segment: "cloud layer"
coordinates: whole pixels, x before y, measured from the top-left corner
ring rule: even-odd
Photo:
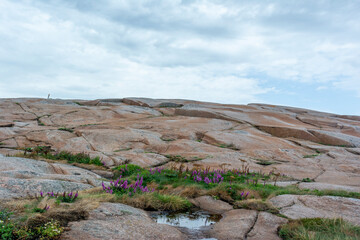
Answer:
[[[119,1],[45,0],[41,1],[23,0],[13,1],[1,0],[0,8],[0,97],[16,97],[29,96],[46,97],[48,93],[58,98],[110,98],[132,96],[163,98],[182,98],[229,103],[262,102],[313,108],[343,113],[360,114],[360,110],[356,101],[360,102],[360,3],[355,1],[281,1],[274,3],[267,1],[179,1]],[[339,98],[346,95],[346,104],[350,104],[346,110],[339,105],[331,104],[333,94]],[[308,97],[303,91],[311,93]]]

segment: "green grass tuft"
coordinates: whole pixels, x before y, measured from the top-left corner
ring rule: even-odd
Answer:
[[[74,130],[69,128],[63,127],[57,129],[61,131],[66,131],[72,133],[74,132]]]
[[[341,219],[329,219],[313,218],[311,219],[304,219],[292,221],[287,224],[282,226],[279,232],[280,237],[285,240],[289,240],[293,239],[300,240],[353,240],[360,239],[360,226],[355,226]]]

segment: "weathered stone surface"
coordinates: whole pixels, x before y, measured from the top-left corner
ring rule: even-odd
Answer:
[[[266,212],[257,212],[253,210],[238,209],[229,211],[223,214],[223,218],[217,223],[213,227],[210,231],[210,236],[217,239],[222,240],[238,239],[259,240],[265,239],[274,240],[278,240],[280,239],[277,233],[278,228],[283,224],[284,224],[288,221],[285,219]]]
[[[70,223],[71,230],[62,235],[61,239],[66,240],[94,240],[111,239],[115,240],[152,239],[186,239],[185,235],[175,228],[164,224],[158,224],[149,217],[145,211],[121,204],[113,203],[103,203],[96,209],[91,212],[88,220]]]
[[[78,100],[40,99],[18,98],[20,99],[0,99],[0,147],[0,154],[15,154],[19,148],[31,147],[39,145],[49,145],[56,151],[85,152],[94,157],[99,156],[108,167],[128,162],[144,166],[154,166],[169,164],[166,155],[179,155],[191,161],[183,163],[190,167],[196,164],[205,167],[218,167],[223,163],[228,164],[229,168],[239,168],[248,163],[251,170],[268,172],[274,169],[300,181],[304,178],[311,178],[317,182],[355,187],[360,187],[360,153],[359,149],[360,139],[360,122],[358,116],[343,116],[304,109],[262,104],[232,105],[183,100],[147,99],[143,98],[107,99],[90,101]],[[60,131],[59,128],[70,128],[75,132]],[[265,160],[271,165],[261,165]]]
[[[233,209],[233,207],[229,204],[223,201],[219,200],[215,200],[213,197],[209,196],[202,196],[192,200],[192,203],[196,206],[206,211],[217,214],[221,214],[225,212]]]
[[[356,192],[360,193],[360,187],[356,187],[340,185],[324,183],[316,182],[312,182],[306,183],[308,182],[301,182],[303,183],[299,183],[298,187],[301,189],[320,190],[338,190],[350,192]]]
[[[33,196],[41,191],[46,192],[55,191],[53,192],[74,191],[87,189],[102,184],[99,180],[100,176],[89,171],[73,166],[62,164],[54,164],[30,159],[10,157],[5,157],[0,154],[0,199],[7,199],[29,195]]]
[[[113,179],[114,173],[110,171],[98,170],[93,170],[91,171],[97,174],[102,177],[111,179],[112,177]]]
[[[271,240],[279,240],[281,239],[277,234],[279,226],[287,223],[287,220],[283,218],[274,215],[266,212],[260,212],[258,215],[256,222],[252,230],[248,233],[247,238],[247,240],[262,240],[266,239]]]
[[[271,199],[270,202],[276,207],[280,209],[280,213],[292,219],[311,218],[342,218],[356,225],[360,225],[360,199],[349,198],[330,196],[322,196],[300,195],[281,195]]]
[[[259,214],[255,211],[251,210],[240,209],[232,210],[225,213],[220,221],[214,225],[210,232],[211,237],[221,240],[240,239],[246,239],[247,234],[249,233],[256,222],[257,214]]]

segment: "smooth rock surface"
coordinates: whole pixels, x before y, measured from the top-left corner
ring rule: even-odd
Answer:
[[[164,224],[158,224],[149,217],[145,211],[122,204],[116,203],[102,203],[99,207],[91,212],[89,219],[78,222],[73,222],[69,224],[71,230],[62,235],[61,239],[66,240],[101,240],[105,239],[120,240],[131,240],[135,239],[139,240],[146,239],[170,239],[177,240],[186,239],[185,235],[175,228]]]
[[[270,202],[276,207],[280,209],[280,213],[292,219],[311,218],[342,218],[356,225],[360,226],[360,199],[348,198],[332,196],[322,196],[300,195],[280,195],[270,199]]]
[[[258,213],[255,211],[251,210],[239,209],[235,209],[237,210],[232,210],[225,213],[220,221],[214,225],[210,232],[211,237],[215,238],[219,240],[224,240],[237,239],[241,240],[246,238],[248,233],[249,233],[256,222],[256,220]]]
[[[54,164],[36,160],[30,159],[11,157],[6,157],[0,154],[0,199],[8,199],[31,195],[39,194],[40,191],[47,192],[59,192],[83,190],[101,185],[100,176],[90,171],[80,168],[63,164]]]
[[[231,210],[223,214],[223,218],[217,223],[213,227],[210,231],[210,236],[217,239],[222,240],[241,240],[245,239],[252,240],[260,240],[264,239],[269,240],[278,240],[280,239],[277,234],[277,231],[280,225],[285,224],[287,220],[266,212],[258,212],[253,210],[238,209],[234,210]]]
[[[251,170],[267,172],[274,170],[300,181],[304,178],[314,179],[316,182],[342,186],[360,187],[360,116],[345,116],[291,107],[261,104],[233,105],[174,99],[156,99],[138,98],[83,100],[40,99],[20,98],[17,99],[0,99],[0,154],[17,154],[20,148],[48,145],[55,151],[85,152],[94,157],[99,156],[106,165],[110,167],[128,162],[144,166],[158,166],[168,164],[168,155],[179,155],[189,160],[185,165],[191,168],[196,160],[196,164],[206,167],[219,168],[222,163],[228,164],[229,168],[240,168],[247,163]],[[73,129],[73,132],[61,131],[61,128]],[[265,160],[270,165],[261,165]]]
[[[219,200],[215,200],[213,197],[209,196],[200,196],[202,197],[198,197],[192,200],[192,203],[196,206],[202,209],[211,213],[217,214],[221,214],[225,212],[233,209],[233,207],[229,204],[223,201]]]
[[[271,240],[278,240],[282,239],[278,236],[278,230],[280,226],[286,223],[287,223],[287,219],[276,216],[267,212],[260,212],[258,215],[257,220],[252,230],[249,232],[247,236],[247,240],[262,240],[266,239]]]

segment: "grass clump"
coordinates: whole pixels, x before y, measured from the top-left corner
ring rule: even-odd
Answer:
[[[61,131],[66,131],[72,133],[74,132],[74,130],[70,128],[62,127],[57,129]]]
[[[304,178],[303,177],[302,182],[314,182],[314,180],[309,178]]]
[[[181,211],[189,209],[193,205],[185,198],[177,195],[171,194],[162,194],[155,192],[150,192],[148,193],[140,194],[136,194],[131,197],[126,195],[119,196],[118,201],[125,204],[130,205],[134,207],[149,210],[172,211],[176,212],[177,211]]]
[[[360,239],[360,226],[355,226],[347,222],[342,219],[329,219],[313,218],[311,219],[303,219],[289,222],[288,224],[282,226],[279,232],[280,237],[285,240],[295,239],[299,240],[353,240]]]
[[[175,162],[189,162],[189,160],[182,156],[178,155],[166,155],[164,156],[170,160],[168,161]]]
[[[309,155],[304,155],[303,158],[312,158],[316,157],[320,155],[319,153],[315,154]]]
[[[24,149],[24,156],[26,157],[30,157],[34,158],[37,157],[41,157],[52,160],[65,160],[69,163],[70,163],[93,164],[98,166],[102,166],[104,165],[101,161],[99,157],[91,158],[89,154],[83,153],[79,153],[75,154],[65,151],[57,152],[53,153],[53,151],[50,146],[37,146],[32,148],[30,147]]]
[[[89,164],[93,164],[99,166],[103,166],[103,164],[100,159],[99,157],[91,158],[88,154],[84,153],[81,153],[73,154],[69,152],[65,151],[61,151],[61,152],[53,154],[49,153],[45,155],[41,155],[42,157],[53,160],[65,160],[69,163],[76,163]]]
[[[216,145],[221,148],[226,148],[230,149],[235,150],[235,151],[240,150],[240,149],[236,147],[233,143],[227,144],[222,144],[224,143]]]
[[[120,165],[112,169],[115,171],[115,176],[118,177],[121,175],[123,177],[127,177],[139,172],[143,170],[141,167],[133,164],[123,164],[125,165]]]
[[[126,148],[114,150],[114,152],[127,151],[131,150],[133,148],[127,147],[129,148]]]
[[[268,166],[274,164],[275,162],[267,160],[261,159],[257,159],[256,164],[264,166]]]

